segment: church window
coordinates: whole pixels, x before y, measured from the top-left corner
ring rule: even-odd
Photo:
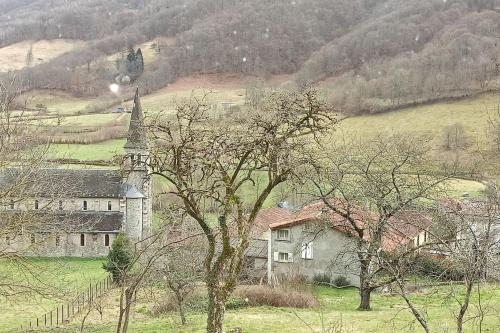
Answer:
[[[10,209],[14,209],[15,207],[14,202],[11,198],[10,203],[9,205]]]
[[[87,201],[83,201],[83,210],[86,210],[84,211],[88,210],[88,205]]]
[[[111,211],[112,209],[112,202],[110,201],[108,201],[107,205],[108,211]]]
[[[104,244],[105,246],[109,246],[110,242],[110,239],[108,234],[105,234],[104,239]]]
[[[56,234],[55,239],[55,244],[56,246],[60,246],[60,235],[58,234]]]
[[[59,210],[63,210],[63,201],[60,200],[59,203]]]
[[[37,210],[39,209],[39,201],[37,200],[35,200],[34,205],[34,209]]]
[[[33,232],[30,237],[30,240],[31,244],[35,244],[36,240],[35,234]]]
[[[8,236],[6,236],[6,244],[9,245],[10,245],[10,237]]]
[[[85,246],[85,234],[80,234],[80,246]]]

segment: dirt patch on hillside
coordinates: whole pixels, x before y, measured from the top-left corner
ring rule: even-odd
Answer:
[[[223,90],[232,89],[241,89],[245,87],[252,78],[252,77],[245,76],[238,74],[198,74],[177,79],[174,83],[167,85],[166,91],[170,92],[191,90],[196,89],[219,89]],[[266,85],[273,86],[279,85],[292,79],[293,75],[288,74],[286,75],[279,75],[273,76],[266,80]]]

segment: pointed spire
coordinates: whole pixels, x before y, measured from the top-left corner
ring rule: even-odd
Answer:
[[[139,95],[139,88],[137,88],[135,94],[131,116],[130,124],[126,143],[124,148],[129,149],[146,149],[147,147],[146,140],[143,127],[142,126],[143,115]]]

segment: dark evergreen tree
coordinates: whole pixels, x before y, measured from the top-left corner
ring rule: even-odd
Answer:
[[[139,47],[135,55],[135,57],[137,65],[138,74],[142,74],[144,70],[144,61],[141,49]]]
[[[128,240],[121,232],[115,239],[112,244],[111,249],[107,257],[107,261],[103,265],[103,269],[111,273],[114,283],[121,284],[123,280],[125,274],[128,270],[131,264],[131,260],[130,245]]]

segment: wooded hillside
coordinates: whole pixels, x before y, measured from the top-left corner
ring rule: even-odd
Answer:
[[[332,85],[330,97],[340,108],[352,113],[378,112],[403,105],[472,94],[498,88],[500,49],[500,6],[497,0],[293,0],[289,1],[275,0],[71,0],[4,0],[0,5],[0,47],[26,40],[56,39],[60,38],[85,40],[86,44],[43,64],[19,71],[16,76],[29,77],[29,83],[21,89],[50,88],[64,89],[78,95],[99,95],[114,78],[117,71],[105,61],[106,57],[144,42],[166,37],[176,42],[168,44],[155,43],[158,56],[138,80],[147,92],[159,89],[179,77],[195,73],[238,73],[261,76],[286,73],[296,73],[297,82],[315,82],[323,80]]]

